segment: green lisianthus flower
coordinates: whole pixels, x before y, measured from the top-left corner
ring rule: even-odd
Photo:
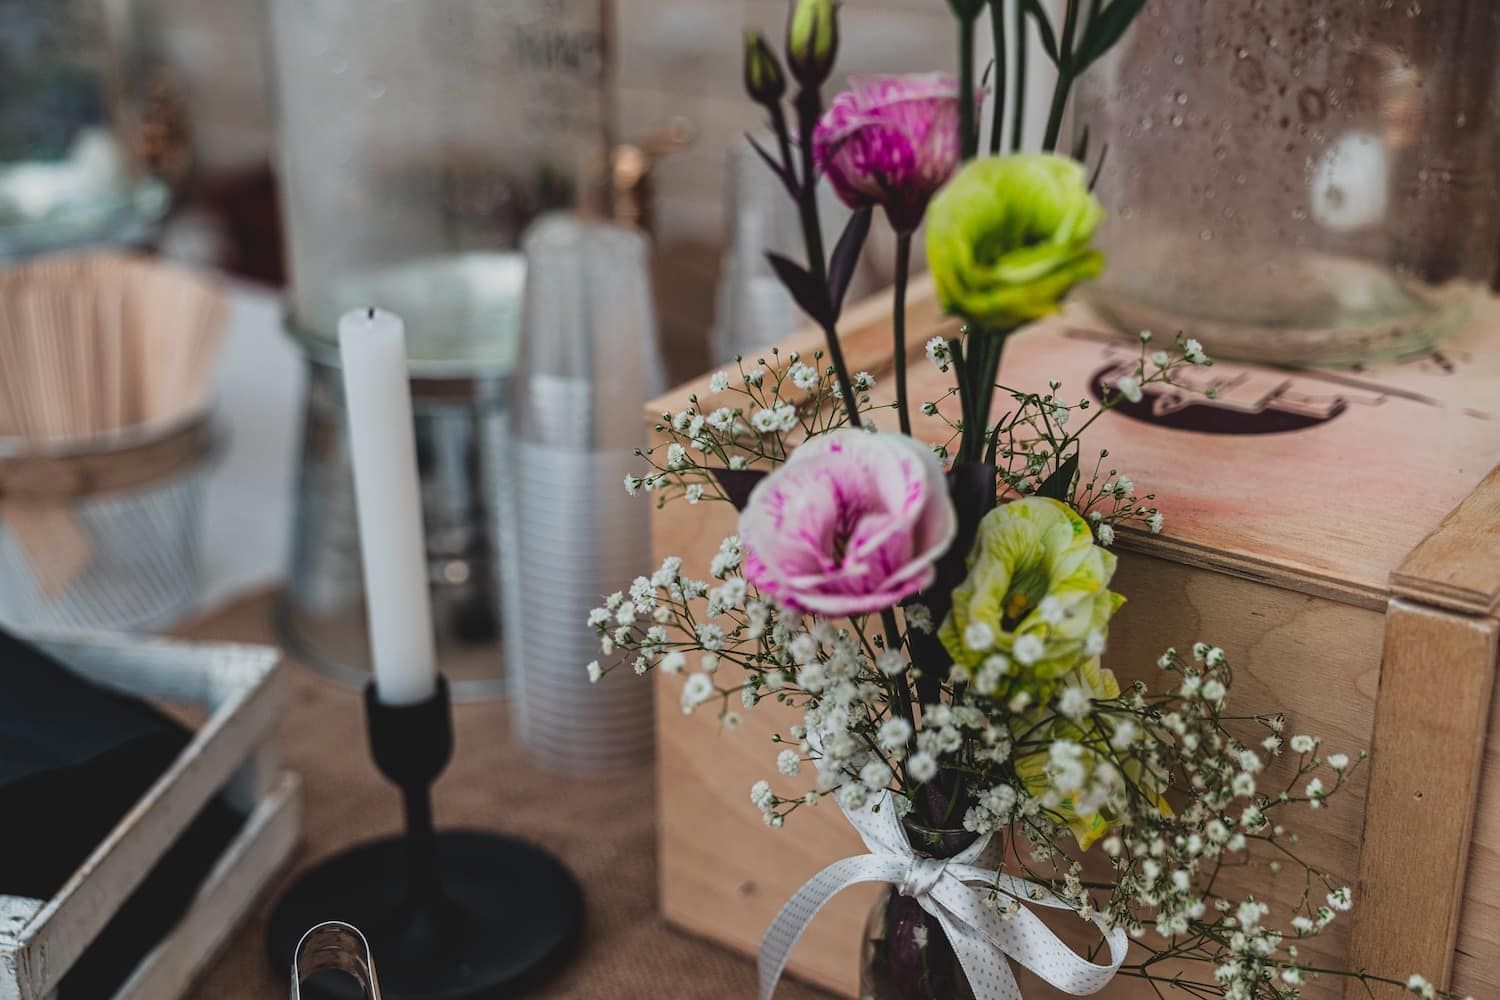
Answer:
[[[1070,158],[1049,154],[1015,154],[977,159],[967,164],[934,196],[927,213],[926,257],[944,309],[987,328],[1010,328],[1057,311],[1063,298],[1073,286],[1100,274],[1105,258],[1089,244],[1105,212],[1088,188],[1083,166]]]
[[[1102,652],[1110,618],[1125,598],[1106,589],[1116,567],[1116,557],[1094,543],[1088,524],[1070,506],[1051,498],[1029,497],[997,507],[984,517],[967,561],[968,577],[954,590],[952,610],[939,628],[939,638],[961,672],[966,673],[976,692],[1005,701],[1024,693],[1021,707],[1048,701],[1063,676]]]
[[[1010,726],[1013,737],[1047,749],[1017,755],[1012,766],[1028,794],[1042,801],[1044,809],[1071,831],[1083,851],[1116,829],[1119,817],[1115,797],[1134,796],[1153,802],[1162,816],[1173,814],[1163,794],[1167,784],[1166,775],[1150,765],[1133,749],[1137,737],[1127,735],[1122,727],[1135,725],[1125,717],[1104,712],[1103,721],[1087,716],[1077,721],[1060,714],[1054,705],[1043,705],[1012,717]],[[1120,697],[1121,690],[1115,675],[1094,656],[1063,677],[1059,687],[1080,689],[1094,702],[1111,702]]]
[[[1083,805],[1079,789],[1057,790],[1048,768],[1052,751],[1017,756],[1014,767],[1028,793],[1048,803],[1047,809],[1071,830],[1082,850],[1086,850],[1112,830],[1112,821],[1105,808]],[[1035,743],[1062,740],[1078,743],[1078,775],[1092,782],[1097,768],[1114,766],[1091,745],[1099,742],[1096,735],[1092,741],[1079,726],[1054,715],[1050,707],[1043,707],[1015,717],[1012,727],[1014,735],[1027,734]],[[1098,658],[1094,656],[1066,676],[1066,683],[1078,686],[1096,701],[1107,701],[1120,697],[1120,687],[1112,671],[1102,667]]]

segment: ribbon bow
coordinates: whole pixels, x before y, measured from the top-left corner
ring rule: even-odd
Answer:
[[[951,859],[921,858],[909,844],[888,790],[860,810],[843,810],[871,853],[835,862],[804,884],[780,911],[762,939],[758,963],[761,1000],[770,1000],[793,948],[817,912],[838,892],[857,883],[878,882],[895,885],[939,922],[961,964],[978,1000],[1021,1000],[1021,991],[1009,964],[1009,958],[1069,995],[1082,996],[1098,992],[1111,981],[1127,954],[1128,938],[1122,928],[1109,929],[1099,917],[1091,918],[1108,942],[1111,964],[1094,964],[1076,954],[1024,905],[1012,915],[1002,915],[987,897],[995,890],[1026,903],[1054,909],[1075,909],[1040,885],[975,865],[991,841],[988,834]]]

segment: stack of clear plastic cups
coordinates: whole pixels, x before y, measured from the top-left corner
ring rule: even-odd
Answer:
[[[590,683],[586,664],[600,657],[598,640],[585,618],[607,593],[626,589],[635,577],[650,573],[649,502],[626,495],[622,481],[644,467],[636,451],[645,443],[644,403],[663,389],[645,239],[632,230],[551,214],[532,226],[523,243],[528,266],[519,359],[512,398],[508,498],[500,514],[507,667],[518,739],[543,766],[574,773],[603,773],[645,764],[652,757],[652,686],[626,669],[614,671],[597,684]]]

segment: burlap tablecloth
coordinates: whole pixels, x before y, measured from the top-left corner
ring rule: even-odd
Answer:
[[[434,789],[438,823],[498,829],[543,844],[565,861],[586,888],[586,925],[581,946],[569,969],[533,996],[657,1000],[719,1000],[755,996],[755,973],[751,961],[666,926],[657,910],[653,776],[649,770],[605,782],[561,778],[537,770],[510,740],[505,704],[455,705],[456,749],[454,761]],[[367,752],[359,696],[329,683],[295,662],[288,664],[292,701],[280,735],[286,766],[302,774],[305,792],[305,837],[295,865],[303,867],[356,841],[397,830],[400,821],[395,793],[376,772]],[[283,967],[272,968],[265,953],[264,930],[269,901],[282,891],[278,885],[210,968],[192,995],[196,1000],[284,1000],[289,984]],[[240,602],[181,631],[191,637],[271,644],[270,594]],[[777,1000],[812,1000],[830,995],[784,980]]]

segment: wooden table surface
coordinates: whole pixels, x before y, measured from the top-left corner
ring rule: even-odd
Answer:
[[[755,996],[755,973],[751,961],[667,926],[659,916],[656,883],[654,786],[650,769],[605,782],[560,777],[537,770],[511,741],[505,703],[455,705],[456,758],[434,789],[438,823],[498,829],[546,846],[564,860],[586,888],[586,924],[581,947],[567,970],[533,996],[707,1000]],[[397,798],[368,758],[359,695],[334,685],[290,661],[290,706],[280,735],[285,764],[302,775],[305,791],[305,841],[294,865],[303,867],[363,839],[393,832],[399,827]],[[287,874],[213,964],[191,996],[196,1000],[270,1000],[287,996],[287,973],[271,966],[263,945],[266,913],[291,874]],[[261,593],[181,630],[184,636],[272,644],[269,616],[273,595]],[[791,981],[782,983],[777,1000],[809,1000],[827,995]]]

